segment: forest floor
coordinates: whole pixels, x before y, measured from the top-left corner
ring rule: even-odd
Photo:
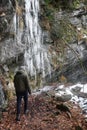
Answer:
[[[4,111],[3,111],[1,120],[0,121],[0,130],[87,130],[87,123],[85,119],[83,114],[81,113],[81,109],[76,104],[69,102],[64,103],[56,101],[54,98],[50,97],[49,96],[45,94],[40,94],[42,95],[30,95],[29,98],[29,113],[25,116],[23,113],[23,106],[24,104],[22,100],[21,111],[21,120],[17,122],[15,119],[16,115],[16,97],[10,101],[9,100],[9,104],[6,110]]]

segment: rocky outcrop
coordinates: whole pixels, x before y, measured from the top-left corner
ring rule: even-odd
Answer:
[[[76,82],[80,81],[82,82],[86,82],[87,78],[86,73],[87,67],[86,63],[87,59],[87,52],[86,54],[87,46],[87,42],[86,27],[87,27],[86,23],[87,11],[84,4],[80,3],[79,8],[73,8],[73,10],[68,10],[68,11],[63,8],[62,10],[61,6],[63,1],[60,3],[60,7],[56,9],[55,5],[56,1],[54,2],[48,3],[47,4],[45,0],[42,0],[40,4],[41,4],[41,10],[39,16],[39,21],[41,26],[43,30],[43,38],[44,46],[45,44],[48,48],[50,55],[50,62],[52,73],[51,71],[51,76],[47,75],[46,78],[46,82],[51,82],[58,81],[63,82],[60,80],[62,75],[64,76],[67,82]],[[18,7],[19,14],[15,15],[9,15],[10,11],[7,16],[6,12],[2,13],[0,13],[0,20],[1,20],[0,24],[2,25],[0,29],[2,32],[0,39],[0,63],[2,64],[6,64],[10,65],[15,63],[17,66],[19,63],[23,63],[24,58],[23,60],[25,48],[26,35],[25,37],[23,34],[16,36],[20,33],[14,33],[16,27],[16,31],[19,31],[17,27],[18,25],[19,24],[14,22],[18,20],[17,19],[21,18],[20,23],[20,25],[23,29],[23,22],[25,22],[21,19],[25,17],[24,12],[21,12],[24,14],[21,14],[20,10]],[[15,0],[9,0],[15,9]],[[19,1],[19,5],[24,4],[23,2]],[[23,41],[19,37],[23,38],[25,41]],[[5,4],[2,1],[1,5]],[[24,11],[24,8],[21,10]],[[6,29],[4,31],[3,27],[4,28]],[[70,0],[69,0],[69,4],[70,4]],[[14,27],[13,23],[15,23]],[[10,31],[8,30],[11,29]]]
[[[81,82],[86,82],[87,80],[87,64],[86,66],[87,58],[87,42],[86,27],[87,27],[86,23],[87,11],[84,4],[80,3],[78,8],[75,9],[75,7],[72,11],[68,12],[63,10],[59,11],[55,11],[50,7],[45,6],[42,11],[44,12],[44,16],[49,22],[50,28],[49,32],[50,32],[49,36],[50,38],[48,38],[49,44],[51,46],[50,50],[52,55],[52,59],[51,64],[53,69],[51,73],[51,76],[47,75],[46,77],[46,81],[49,82],[53,82],[57,81],[62,82],[70,82],[74,83]],[[47,10],[49,14],[49,10],[50,12],[50,18],[53,18],[51,19],[50,20],[47,14]],[[64,81],[62,80],[61,79],[62,75],[64,77]],[[45,28],[45,33],[47,30],[47,28],[45,26],[43,29]],[[45,44],[47,43],[45,40]],[[49,39],[51,38],[51,40]],[[43,7],[43,4],[42,5]],[[42,20],[43,22],[43,19]],[[52,78],[49,78],[50,77]]]
[[[17,12],[21,10],[17,8],[19,8],[18,5],[17,1],[15,0],[4,0],[6,1],[1,1],[0,4],[0,59],[1,57],[0,62],[0,64],[8,64],[6,65],[13,64],[20,64],[18,63],[23,61],[24,45],[22,44],[19,43],[21,42],[15,42],[18,40],[14,37],[16,37],[15,30],[16,32],[15,28],[16,30],[16,16],[15,12],[17,11]],[[21,1],[22,3],[23,5],[23,1]],[[14,24],[15,22],[15,26]],[[19,3],[20,5],[20,2]]]
[[[52,72],[50,77],[51,77],[50,79],[48,75],[46,78],[46,81],[49,82],[53,82],[57,81],[62,82],[69,82],[76,83],[80,82],[84,83],[87,82],[87,63],[86,65],[87,61],[87,47],[86,43],[83,43],[79,45],[81,46],[74,44],[76,43],[72,44],[69,46],[71,47],[66,50],[65,61],[62,67],[60,68],[62,69],[58,68],[56,69]],[[62,76],[64,76],[66,80],[66,81],[61,79]]]
[[[0,41],[6,38],[10,35],[10,25],[13,15],[14,10],[15,12],[16,4],[16,0],[3,0],[5,1],[0,1]]]

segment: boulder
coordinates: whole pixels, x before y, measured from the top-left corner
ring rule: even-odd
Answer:
[[[63,94],[55,93],[55,97],[57,101],[67,102],[68,101],[72,98],[71,94],[68,94],[64,92]]]

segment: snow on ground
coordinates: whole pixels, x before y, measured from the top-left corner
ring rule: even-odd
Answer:
[[[60,85],[56,85],[58,86],[56,87],[55,88],[55,95],[57,95],[61,96],[65,94],[65,97],[67,95],[71,95],[71,101],[76,104],[77,104],[82,108],[83,112],[83,113],[87,114],[87,84],[85,84],[77,83],[77,84],[70,86],[65,87],[65,85],[64,84]],[[54,87],[55,86],[46,86],[44,87],[40,89],[38,89],[40,90],[34,93],[35,94],[40,94],[42,92],[47,92],[53,89]],[[84,96],[85,94],[85,98]]]

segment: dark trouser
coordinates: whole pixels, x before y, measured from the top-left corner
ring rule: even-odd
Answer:
[[[21,115],[20,114],[21,105],[22,97],[24,100],[24,114],[26,112],[28,105],[28,92],[26,91],[21,93],[16,93],[17,99],[17,116]]]

